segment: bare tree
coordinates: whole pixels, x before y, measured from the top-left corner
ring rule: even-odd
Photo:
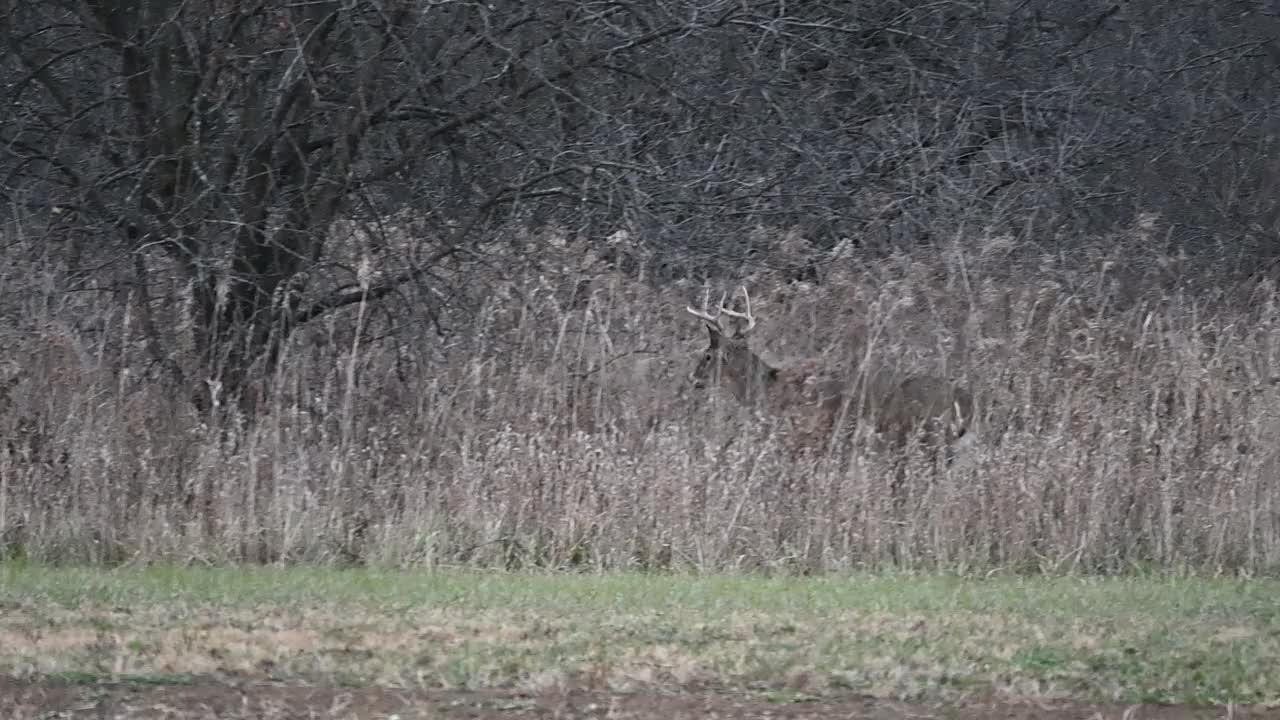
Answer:
[[[609,250],[613,261],[656,278],[780,261],[764,228],[797,228],[807,242],[828,246],[847,238],[875,249],[936,244],[955,228],[990,228],[1035,239],[1127,223],[1137,211],[1169,212],[1189,239],[1247,235],[1253,254],[1274,236],[1273,166],[1265,160],[1274,141],[1275,18],[1250,6],[1226,13],[1219,4],[998,2],[985,4],[704,2],[585,3],[563,0],[427,3],[387,0],[324,1],[290,5],[238,0],[200,4],[163,0],[56,0],[7,4],[0,75],[11,116],[0,130],[0,201],[27,229],[42,224],[70,269],[68,283],[109,278],[115,301],[135,307],[153,360],[184,387],[214,385],[249,405],[294,330],[344,307],[391,297],[421,282],[440,286],[442,269],[480,260],[476,243],[546,224],[592,238],[626,227],[644,240]],[[387,226],[408,211],[416,225],[408,240]],[[1257,268],[1241,250],[1240,267]]]
[[[18,115],[5,129],[5,164],[36,210],[66,218],[67,230],[98,242],[98,258],[131,283],[156,359],[183,384],[209,385],[252,406],[249,375],[254,366],[268,371],[292,330],[345,306],[386,297],[464,251],[464,242],[530,197],[588,199],[599,160],[581,155],[556,158],[557,141],[530,148],[519,135],[522,125],[554,116],[545,105],[572,100],[572,80],[680,33],[729,19],[732,7],[717,18],[637,13],[626,7],[584,9],[575,3],[505,3],[319,2],[285,7],[262,2],[226,2],[204,5],[157,0],[117,3],[90,1],[17,6],[9,12],[8,44],[9,97]],[[336,237],[335,222],[346,217],[382,216],[397,187],[422,187],[429,235],[396,252],[353,252]],[[175,351],[182,343],[154,316],[158,278],[176,273],[190,289],[194,362]],[[571,134],[573,114],[559,114]]]

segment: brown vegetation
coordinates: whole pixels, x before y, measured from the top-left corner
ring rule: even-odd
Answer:
[[[331,716],[350,718],[465,718],[469,720],[564,717],[630,720],[722,717],[792,720],[861,717],[893,720],[938,714],[942,709],[933,704],[878,699],[862,696],[825,700],[800,697],[804,701],[791,703],[741,696],[705,689],[622,692],[596,688],[567,688],[542,691],[453,689],[399,689],[221,683],[213,680],[180,685],[120,684],[105,686],[21,682],[0,678],[0,692],[14,701],[14,720],[55,717],[96,718],[111,712],[117,717],[204,718],[212,713],[224,719],[283,720]],[[1072,720],[1083,717],[1139,717],[1154,720],[1205,720],[1222,716],[1222,708],[1158,704],[1125,706],[1063,701],[1022,703],[997,696],[945,706],[945,716],[960,720],[998,718],[1009,720]],[[1275,717],[1274,710],[1230,708],[1234,717],[1256,719]]]
[[[35,261],[0,271],[29,290],[4,296],[10,324],[0,339],[0,538],[5,555],[62,561],[292,561],[571,567],[819,571],[884,566],[1111,572],[1150,567],[1267,573],[1280,565],[1280,491],[1274,482],[1280,397],[1274,385],[1276,293],[1271,283],[1215,285],[1215,276],[1174,273],[1139,229],[1069,257],[1043,256],[999,238],[975,238],[944,252],[854,262],[837,252],[806,258],[824,270],[813,282],[798,282],[771,270],[722,280],[752,286],[762,319],[756,352],[784,367],[809,357],[847,377],[870,361],[898,375],[952,377],[976,397],[967,459],[916,483],[924,458],[909,460],[904,499],[891,502],[885,458],[872,454],[850,464],[793,461],[777,423],[698,391],[687,382],[703,341],[668,299],[702,292],[687,280],[657,284],[606,268],[581,243],[549,243],[539,272],[474,278],[438,317],[442,331],[359,306],[290,340],[270,403],[255,418],[202,416],[156,369],[134,317],[42,281],[56,271]]]

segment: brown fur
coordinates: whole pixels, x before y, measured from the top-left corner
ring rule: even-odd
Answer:
[[[691,375],[695,387],[708,387],[718,379],[742,404],[766,410],[787,420],[789,441],[795,451],[843,450],[860,425],[872,430],[894,448],[903,448],[917,433],[926,442],[947,445],[966,433],[975,408],[970,392],[944,378],[927,375],[900,375],[888,370],[864,372],[855,383],[844,383],[822,378],[813,362],[780,369],[771,365],[750,349],[745,331],[729,334],[722,326],[703,319],[709,334],[709,344]]]

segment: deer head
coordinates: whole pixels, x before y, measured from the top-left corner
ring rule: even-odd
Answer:
[[[745,308],[744,312],[734,311],[725,304],[727,293],[723,294],[714,314],[708,307],[709,294],[705,295],[702,309],[686,307],[687,312],[703,321],[708,331],[709,344],[689,377],[695,387],[704,388],[719,383],[729,388],[740,402],[751,405],[764,397],[778,377],[778,370],[764,361],[749,348],[748,335],[757,323],[751,312],[750,300],[746,287],[741,287]]]

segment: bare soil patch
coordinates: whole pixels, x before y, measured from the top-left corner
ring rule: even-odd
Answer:
[[[113,684],[77,684],[23,681],[0,677],[0,700],[12,720],[31,720],[49,718],[118,718],[122,720],[219,718],[229,720],[290,720],[296,718],[340,718],[353,720],[435,718],[593,718],[678,720],[684,718],[773,718],[791,720],[807,718],[863,718],[883,720],[914,718],[950,718],[958,720],[1086,719],[1181,720],[1220,718],[1280,718],[1280,710],[1270,708],[1206,707],[1167,705],[1105,705],[1067,702],[1020,703],[994,698],[968,700],[960,704],[921,704],[858,696],[794,702],[776,702],[708,689],[677,689],[621,693],[573,688],[530,693],[499,690],[410,690],[372,687],[350,688],[210,680],[181,685]]]

